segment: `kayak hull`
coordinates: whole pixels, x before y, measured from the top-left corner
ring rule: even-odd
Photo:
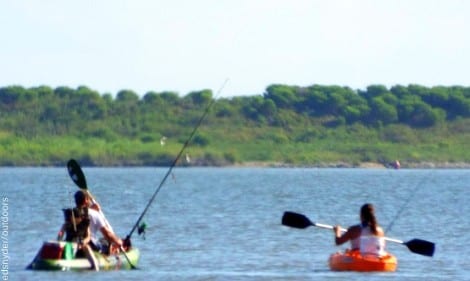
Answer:
[[[85,257],[76,258],[70,255],[66,254],[66,248],[67,242],[59,241],[50,241],[45,242],[32,262],[28,265],[27,269],[36,270],[56,270],[63,271],[78,270],[76,271],[85,270],[91,270],[91,265],[89,260]],[[122,253],[110,255],[104,255],[95,251],[94,253],[97,263],[100,270],[108,270],[131,269],[132,266],[136,266],[140,256],[140,251],[136,248],[132,248],[126,252],[126,256]],[[75,243],[68,243],[72,245],[72,250],[77,248]]]
[[[375,255],[363,255],[358,251],[347,251],[343,253],[336,253],[331,255],[329,259],[329,266],[331,270],[336,271],[358,271],[362,272],[375,271],[384,271],[386,272],[395,271],[397,267],[397,260],[394,255],[388,254],[384,255],[386,256],[379,257]]]

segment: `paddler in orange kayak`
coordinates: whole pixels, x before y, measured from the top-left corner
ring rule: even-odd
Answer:
[[[385,236],[383,229],[379,226],[375,215],[374,208],[372,204],[367,203],[362,206],[360,210],[360,218],[361,222],[360,224],[349,227],[343,235],[341,232],[341,227],[338,225],[334,226],[333,230],[335,234],[335,244],[339,245],[343,244],[349,240],[351,244],[351,250],[356,251],[360,251],[362,255],[364,253],[380,256],[386,255],[385,248],[385,241],[383,237]]]

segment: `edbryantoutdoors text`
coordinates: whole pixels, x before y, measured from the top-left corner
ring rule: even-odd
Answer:
[[[1,272],[2,280],[9,280],[9,259],[10,261],[9,253],[9,202],[8,197],[2,197],[1,206],[1,226],[0,230],[1,242]]]

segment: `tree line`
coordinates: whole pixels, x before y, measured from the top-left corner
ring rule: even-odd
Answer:
[[[309,87],[303,87],[283,85],[269,85],[263,95],[246,97],[219,98],[215,114],[218,118],[244,119],[271,126],[283,126],[297,115],[324,121],[322,126],[336,126],[346,124],[360,123],[369,126],[376,126],[392,124],[403,124],[413,127],[431,127],[441,122],[470,117],[470,88],[458,86],[446,87],[441,86],[429,88],[417,85],[387,87],[380,85],[373,85],[364,90],[353,90],[347,87],[314,85]],[[76,89],[65,87],[52,88],[45,86],[29,88],[17,86],[0,87],[0,129],[11,131],[21,135],[32,136],[43,134],[51,134],[58,135],[83,133],[95,136],[110,134],[130,137],[160,127],[154,123],[171,123],[175,125],[188,125],[206,104],[214,98],[211,90],[194,91],[181,98],[176,92],[148,92],[141,99],[135,92],[128,90],[119,91],[114,98],[111,94],[102,94],[83,86]]]
[[[264,115],[269,115],[275,113],[277,109],[290,109],[299,114],[306,114],[312,117],[331,116],[335,117],[334,123],[345,124],[351,124],[358,122],[368,125],[383,125],[400,123],[415,127],[429,127],[443,121],[470,117],[470,88],[460,87],[435,87],[429,88],[417,85],[401,86],[394,86],[389,89],[381,85],[373,85],[364,90],[355,91],[347,87],[314,85],[310,87],[297,87],[278,85],[272,85],[267,88],[262,105],[259,109],[264,110]]]
[[[376,160],[381,157],[393,159],[392,153],[383,152],[392,149],[379,143],[373,152],[370,148],[358,147],[362,140],[364,146],[370,146],[370,140],[384,141],[410,145],[408,154],[417,159],[424,156],[411,150],[419,143],[426,143],[426,138],[416,133],[427,129],[426,135],[442,134],[438,153],[453,153],[458,158],[464,157],[459,145],[468,133],[467,125],[470,115],[470,87],[450,86],[427,87],[416,85],[386,87],[382,85],[372,85],[363,90],[354,90],[348,87],[317,85],[304,87],[274,84],[267,87],[264,93],[260,95],[225,98],[214,97],[213,92],[207,89],[191,92],[183,96],[171,91],[159,92],[150,91],[141,96],[130,90],[122,90],[114,95],[107,93],[102,94],[85,86],[76,88],[43,86],[27,88],[20,86],[6,86],[0,88],[0,156],[8,158],[8,149],[20,139],[26,143],[18,150],[35,152],[22,155],[31,158],[27,164],[50,156],[57,160],[62,157],[58,152],[53,156],[43,154],[52,138],[61,139],[55,150],[62,146],[70,148],[62,153],[89,153],[88,158],[99,157],[110,157],[110,162],[129,157],[141,158],[143,163],[162,155],[154,147],[146,149],[145,144],[154,144],[165,138],[176,139],[178,143],[183,143],[211,100],[217,99],[211,112],[193,141],[195,145],[203,148],[200,152],[208,160],[222,158],[230,162],[243,161],[280,161],[303,162],[319,161],[317,157],[320,153],[335,160],[353,150],[357,161]],[[114,147],[98,150],[98,146],[85,152],[82,147],[91,140],[101,140]],[[284,153],[272,145],[305,143],[304,151],[297,145]],[[308,154],[308,150],[317,149],[322,140],[325,147],[314,156]],[[13,163],[24,161],[18,156],[7,163]],[[166,152],[163,158],[171,160],[174,154]],[[318,145],[313,148],[307,144],[314,141]],[[71,138],[81,140],[79,146]],[[142,149],[129,155],[138,146]],[[433,151],[423,148],[426,154]],[[336,153],[325,155],[327,150]],[[351,146],[350,142],[356,142],[356,147]],[[334,145],[340,139],[345,141]],[[400,151],[394,146],[393,151]]]

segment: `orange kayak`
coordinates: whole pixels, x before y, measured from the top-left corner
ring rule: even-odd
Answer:
[[[397,266],[397,259],[392,255],[387,253],[387,255],[380,257],[373,255],[363,255],[358,251],[347,251],[344,253],[336,253],[331,255],[329,259],[329,265],[331,270],[338,271],[360,271],[364,272],[371,271],[395,271]]]

